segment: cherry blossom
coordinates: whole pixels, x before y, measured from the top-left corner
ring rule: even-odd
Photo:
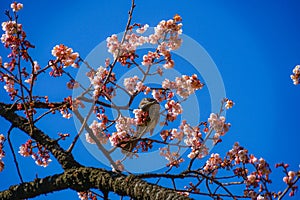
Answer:
[[[295,85],[298,85],[299,84],[300,72],[300,65],[296,65],[294,69],[293,68],[293,73],[294,74],[290,75],[290,77],[293,81],[294,86]]]
[[[91,83],[91,84],[94,88],[93,94],[94,98],[94,99],[98,99],[100,96],[104,96],[106,98],[113,98],[115,95],[115,91],[113,87],[110,87],[105,84],[107,77],[109,74],[109,70],[108,72],[107,68],[101,66],[95,71],[91,71],[87,73],[87,75]],[[116,80],[115,75],[115,73],[111,73],[109,77],[108,81],[113,82]]]
[[[33,70],[34,68],[34,73],[37,73],[38,70],[40,70],[40,66],[37,61],[34,61],[34,66]]]
[[[110,143],[111,141],[112,146],[118,146],[118,144],[126,139],[129,139],[130,135],[132,135],[134,132],[133,128],[130,126],[135,125],[136,125],[135,119],[127,117],[120,116],[116,122],[116,125],[115,125],[117,132],[115,132],[109,137]]]
[[[205,165],[203,169],[206,172],[212,172],[212,175],[215,176],[218,170],[219,166],[222,162],[222,159],[218,153],[214,153],[212,154],[211,154],[210,158],[207,160]]]
[[[137,76],[132,77],[126,78],[124,80],[124,85],[126,89],[131,95],[136,94],[136,93],[146,89],[146,85],[145,87],[142,82],[141,82]]]
[[[24,35],[24,33],[22,29],[22,25],[20,24],[18,24],[14,21],[8,21],[6,22],[2,22],[2,30],[6,33],[2,34],[1,41],[4,45],[5,47],[9,47],[15,52],[20,45],[21,44],[21,40],[24,40],[26,35]],[[17,34],[19,31],[23,37],[20,39]]]
[[[177,116],[183,112],[183,110],[179,102],[175,102],[174,100],[172,100],[168,101],[165,105],[165,109],[167,110],[167,120],[170,121],[174,121],[177,117]]]
[[[211,113],[209,118],[208,119],[209,125],[210,123],[209,127],[214,130],[215,130],[217,135],[216,135],[217,137],[222,136],[229,130],[230,125],[229,123],[225,123],[225,119],[226,120],[224,116],[218,116],[217,114],[213,113]]]
[[[148,31],[146,30],[150,27],[148,26],[150,25],[146,24],[145,25],[141,27],[136,30],[137,33],[142,34],[146,31]]]
[[[11,5],[11,7],[13,11],[13,12],[17,12],[23,8],[23,4],[15,2],[14,1]]]
[[[9,76],[4,76],[3,79],[4,80],[6,85],[5,84],[4,88],[6,91],[6,92],[11,94],[16,92],[16,91],[14,87],[15,83],[13,79],[14,78],[7,77]]]
[[[249,185],[247,186],[251,185],[255,185],[256,186],[258,181],[257,180],[256,175],[255,174],[252,174],[248,175],[246,180],[245,181],[246,185]]]
[[[150,35],[149,37],[150,41],[150,43],[155,44],[159,43],[161,39],[162,40],[167,40],[168,42],[168,47],[173,50],[178,48],[180,45],[182,41],[179,37],[180,34],[182,34],[182,25],[178,19],[179,19],[178,15],[177,15],[173,18],[176,18],[176,20],[171,19],[167,21],[163,20],[154,28],[155,33]]]
[[[38,143],[31,140],[28,140],[26,143],[21,145],[18,152],[21,156],[26,157],[30,156],[34,159],[36,164],[40,166],[47,167],[51,161],[49,152],[46,148],[42,146]],[[33,149],[37,149],[38,150],[36,154],[33,150]]]
[[[64,68],[70,66],[77,68],[78,68],[78,64],[75,62],[78,57],[79,59],[79,54],[77,52],[73,52],[73,49],[66,46],[62,44],[58,45],[56,45],[52,50],[52,55],[57,58],[56,59],[62,63]]]
[[[161,102],[166,99],[165,92],[166,91],[161,90],[157,90],[153,89],[152,91],[152,95],[154,99],[158,102]]]
[[[134,59],[134,54],[136,50],[137,47],[142,45],[146,43],[148,41],[147,37],[137,35],[133,33],[130,34],[127,34],[122,44],[120,40],[119,42],[118,36],[115,34],[114,34],[106,39],[107,44],[108,52],[112,54],[114,58],[117,58],[119,56],[132,55]],[[128,56],[126,56],[125,60],[126,60]]]
[[[265,198],[263,196],[259,195],[257,196],[257,200],[265,200]]]
[[[200,159],[207,155],[208,153],[208,149],[203,141],[202,134],[200,131],[199,127],[193,127],[184,120],[183,120],[180,126],[180,128],[184,134],[185,137],[184,142],[185,144],[191,148],[191,152],[188,154],[188,158],[192,159],[196,157],[196,158]]]
[[[231,100],[227,99],[226,100],[225,108],[228,109],[232,108],[234,104],[235,103]]]
[[[97,195],[95,194],[93,194],[93,192],[89,190],[87,191],[81,192],[77,192],[77,194],[80,200],[90,200],[88,199],[93,200],[97,200]]]
[[[283,181],[288,184],[291,183],[296,176],[296,173],[293,171],[289,171],[288,174],[289,175],[283,178]]]
[[[180,141],[183,139],[184,135],[185,134],[181,131],[177,131],[179,130],[174,128],[171,130],[171,135],[170,139],[172,140],[177,139]]]
[[[69,119],[73,116],[72,115],[66,108],[62,108],[61,110],[60,108],[60,112],[63,118]]]
[[[97,140],[99,142],[102,144],[106,144],[108,140],[108,136],[105,134],[104,130],[106,129],[106,125],[105,122],[97,122],[95,119],[89,127],[91,129],[94,136]],[[96,142],[91,137],[88,132],[87,134],[86,132],[86,140],[88,143],[95,144]]]
[[[160,56],[157,52],[153,52],[149,51],[148,54],[143,56],[143,60],[142,65],[147,66],[148,66],[152,65],[155,59],[159,59],[160,57]]]
[[[165,79],[162,83],[162,87],[165,89],[169,89],[176,90],[176,92],[180,97],[185,98],[186,98],[192,94],[197,90],[202,89],[204,85],[205,84],[201,83],[196,74],[192,75],[193,76],[182,75],[182,77],[176,77],[175,82],[168,80],[170,79]]]
[[[142,125],[146,123],[147,123],[148,117],[148,112],[146,112],[141,109],[134,109],[133,112],[135,116],[135,120],[134,118],[136,124],[138,125]]]

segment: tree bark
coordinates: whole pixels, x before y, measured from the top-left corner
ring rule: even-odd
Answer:
[[[27,134],[33,139],[35,140],[43,146],[52,153],[52,154],[62,166],[64,168],[62,169],[67,169],[82,166],[77,162],[75,161],[72,154],[67,152],[59,146],[58,142],[57,141],[50,138],[50,137],[35,126],[34,126],[31,134],[31,130],[30,125],[27,119],[18,115],[9,108],[6,104],[2,103],[0,103],[0,115],[10,122],[14,127],[18,128]]]
[[[52,139],[46,134],[35,126],[34,125],[32,131],[27,119],[15,113],[15,107],[10,104],[0,103],[0,115],[10,122],[15,127],[21,130],[27,134],[33,139],[48,149],[61,165],[64,170],[64,173],[54,175],[43,178],[37,178],[33,181],[12,186],[8,189],[0,192],[0,199],[23,199],[32,198],[40,195],[62,190],[69,188],[78,191],[86,191],[93,188],[98,189],[105,193],[109,192],[113,192],[121,196],[129,196],[135,199],[162,199],[166,200],[179,199],[191,199],[181,195],[171,189],[149,183],[132,175],[126,176],[120,173],[94,168],[84,167],[75,160],[72,154],[61,148],[57,141]]]
[[[100,190],[104,192],[113,192],[121,196],[129,196],[135,199],[153,200],[157,199],[170,200],[176,199],[181,200],[186,200],[191,198],[180,195],[176,191],[146,182],[132,175],[127,176],[102,169],[85,167],[80,167],[75,169],[67,169],[64,173],[46,177],[41,179],[38,178],[31,182],[22,183],[18,185],[12,186],[7,190],[0,192],[0,199],[21,199],[32,198],[40,195],[62,190],[69,188],[78,191],[86,191],[92,188]]]

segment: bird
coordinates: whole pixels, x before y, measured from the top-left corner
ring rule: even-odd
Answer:
[[[128,152],[132,152],[132,151],[141,137],[145,135],[149,131],[151,136],[160,118],[160,105],[155,99],[151,98],[143,98],[140,102],[138,108],[147,113],[148,114],[147,118],[144,123],[137,126],[137,130],[135,136],[132,137],[130,142],[130,139],[127,144],[122,147],[122,151],[123,153]]]
[[[137,132],[136,137],[140,138],[148,132],[150,132],[150,135],[152,135],[155,128],[159,120],[160,116],[160,106],[158,102],[155,99],[151,98],[143,98],[140,103],[138,108],[142,110],[144,112],[148,113],[148,117],[144,124],[138,125],[137,128]]]

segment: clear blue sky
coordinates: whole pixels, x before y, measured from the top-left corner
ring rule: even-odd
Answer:
[[[298,118],[300,93],[300,87],[294,86],[289,77],[294,66],[300,63],[300,43],[299,32],[300,17],[299,12],[300,2],[296,0],[237,1],[231,0],[224,1],[184,0],[146,1],[136,0],[137,6],[133,16],[133,21],[148,24],[154,27],[161,19],[168,19],[178,12],[183,18],[183,32],[201,44],[210,55],[216,64],[222,76],[226,89],[227,96],[235,101],[235,107],[226,114],[232,125],[229,133],[223,138],[224,142],[213,150],[225,153],[237,140],[258,157],[264,157],[273,166],[278,162],[284,161],[290,164],[294,170],[298,170],[300,162]],[[127,18],[127,14],[130,4],[129,0],[98,1],[92,0],[87,3],[80,1],[29,1],[23,0],[24,8],[20,13],[20,20],[31,42],[36,45],[36,49],[32,51],[32,55],[44,66],[51,57],[51,49],[57,44],[63,43],[78,51],[83,58],[100,42],[106,39],[109,35],[123,31]],[[7,155],[5,161],[7,165],[5,170],[11,170],[11,173],[4,172],[0,174],[0,189],[7,188],[9,184],[17,183],[17,179],[14,167],[9,160],[11,155],[6,147]],[[20,165],[24,167],[25,180],[32,180],[32,174],[38,173],[39,178],[47,174],[32,163],[32,159],[21,159],[25,161]],[[68,193],[60,192],[60,194],[43,196],[35,199],[51,199],[62,197]],[[15,133],[15,146],[20,145],[24,140],[24,134]],[[11,1],[6,0],[0,3],[0,13],[9,8]],[[7,123],[1,118],[0,123],[0,132],[5,133]],[[75,158],[81,160],[87,152],[79,149]],[[0,102],[7,99],[3,89],[0,89]],[[98,166],[91,156],[89,161],[84,160],[85,164]],[[280,183],[278,186],[283,186],[281,178],[275,173],[274,181]],[[4,57],[6,51],[0,47],[0,55]],[[5,16],[1,13],[0,18],[1,22],[6,20]],[[47,128],[51,133],[52,127]],[[49,170],[56,170],[50,166]],[[300,198],[299,194],[294,199]]]

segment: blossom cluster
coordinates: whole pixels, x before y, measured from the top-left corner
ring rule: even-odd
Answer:
[[[77,192],[78,196],[80,200],[89,200],[89,199],[93,200],[97,200],[97,196],[90,191],[87,191],[83,192]]]
[[[145,24],[144,26],[138,25],[139,27],[136,31],[138,34],[132,32],[132,25],[128,31],[129,31],[121,41],[119,40],[117,35],[113,34],[112,36],[108,37],[106,41],[108,50],[113,56],[116,59],[123,65],[128,65],[128,67],[133,63],[127,62],[128,59],[132,61],[137,57],[136,52],[136,48],[147,43],[153,44],[157,44],[156,52],[150,52],[146,55],[143,56],[143,60],[142,65],[147,66],[151,66],[156,58],[159,58],[160,56],[164,56],[165,63],[163,66],[164,68],[169,69],[174,67],[174,62],[171,57],[170,51],[174,50],[179,48],[183,40],[179,36],[182,32],[182,24],[180,23],[182,19],[179,15],[175,15],[174,18],[167,21],[163,20],[154,28],[154,33],[147,37],[141,35],[149,28],[149,24]]]
[[[5,83],[4,88],[7,93],[8,93],[12,100],[13,100],[16,95],[17,95],[18,91],[19,90],[15,89],[15,83],[14,78],[8,75],[3,75],[2,79]]]
[[[180,113],[181,115],[183,111],[182,107],[179,102],[175,102],[174,100],[170,100],[165,104],[165,108],[167,111],[167,121],[171,121],[171,122],[175,120]]]
[[[87,73],[87,75],[94,89],[93,94],[94,99],[97,99],[101,96],[112,99],[115,95],[115,91],[113,87],[110,87],[106,85],[110,82],[114,82],[116,80],[115,73],[111,73],[110,75],[108,69],[105,67],[100,66],[96,71],[93,70]],[[109,75],[109,79],[108,76],[108,74]]]
[[[70,66],[77,68],[79,67],[78,63],[75,61],[79,58],[79,54],[77,52],[73,52],[73,49],[62,44],[59,45],[56,45],[52,50],[52,56],[53,54],[54,58],[55,56],[57,61],[62,63],[64,68]]]
[[[180,126],[180,128],[183,132],[185,136],[185,137],[184,141],[187,146],[190,146],[191,150],[191,151],[188,155],[188,156],[190,159],[197,158],[201,159],[202,158],[208,154],[208,149],[203,141],[203,137],[199,127],[193,127],[185,121],[183,121]]]
[[[100,117],[102,120],[101,122],[97,122],[95,119],[89,127],[92,131],[93,137],[102,144],[106,144],[108,140],[108,136],[106,135],[104,131],[106,128],[107,117],[103,114],[101,114]],[[91,137],[89,133],[87,133],[85,134],[86,138],[86,141],[89,143],[94,144],[96,143],[92,137]]]
[[[25,39],[26,36],[23,30],[22,29],[22,24],[18,24],[14,21],[9,21],[5,22],[2,22],[2,29],[4,32],[4,34],[2,34],[1,41],[3,43],[5,47],[9,47],[14,50],[15,50],[16,53],[16,49],[20,46],[22,40]],[[21,40],[19,37],[19,33],[23,33],[23,37]]]
[[[178,14],[173,17],[173,18],[166,21],[164,20],[160,21],[158,25],[154,28],[155,33],[150,35],[149,38],[150,41],[149,42],[153,44],[162,43],[162,41],[166,40],[167,41],[167,45],[170,49],[174,50],[180,47],[182,40],[182,39],[178,36],[182,34],[182,23],[179,23],[183,20],[181,18]]]
[[[271,183],[269,176],[271,172],[271,170],[268,163],[262,158],[258,159],[253,155],[248,155],[248,150],[241,146],[237,143],[235,143],[233,147],[227,154],[227,155],[222,164],[222,167],[233,165],[229,163],[231,163],[235,166],[242,164],[243,167],[247,164],[251,164],[255,169],[250,173],[249,169],[242,167],[241,168],[237,167],[234,170],[235,175],[239,176],[244,177],[244,181],[246,186],[245,192],[244,190],[245,195],[255,199],[259,197],[259,195],[252,189],[259,187],[261,191],[263,189],[265,184],[267,183]],[[260,197],[261,198],[264,196]]]
[[[71,109],[72,108],[73,102],[72,97],[70,96],[65,98],[64,97],[64,101],[65,105],[64,103],[59,110],[63,118],[68,119],[69,119],[73,116],[72,115],[69,111],[69,109],[68,105],[69,105]]]
[[[147,66],[147,67],[153,64],[153,63],[155,59],[159,59],[160,57],[160,56],[157,52],[153,52],[149,51],[148,54],[143,56],[142,66],[143,64],[143,66]]]
[[[5,138],[3,134],[0,134],[0,172],[3,171],[4,167],[4,162],[2,160],[5,155],[5,153],[3,149],[3,145],[4,145]]]
[[[171,91],[167,89],[153,89],[152,91],[152,95],[154,99],[158,102],[162,102],[164,100],[168,99],[168,100],[172,98],[173,96],[174,98],[174,93]]]
[[[290,171],[286,174],[288,175],[283,178],[283,182],[285,182],[287,184],[291,184],[297,176],[296,177],[296,172],[292,171]]]
[[[294,74],[290,75],[290,77],[293,81],[294,86],[295,85],[298,85],[299,84],[300,76],[300,65],[296,65],[294,69],[293,68],[293,73]]]
[[[20,54],[20,56],[27,61],[28,61],[29,56],[27,50],[30,48],[34,48],[34,44],[33,46],[27,39],[26,41],[26,34],[24,30],[23,29],[22,24],[17,23],[17,21],[10,18],[10,20],[5,22],[2,22],[2,29],[4,32],[1,37],[1,41],[7,49],[8,48],[9,48],[13,51],[9,54],[9,58],[12,60],[8,63],[3,64],[5,65],[10,66],[10,69],[12,72],[16,64],[17,58]],[[11,7],[15,13],[21,9],[22,9],[23,5],[19,3],[13,3],[12,2]]]
[[[174,128],[170,130],[165,130],[161,131],[160,135],[163,140],[164,141],[166,141],[169,137],[171,141],[172,140],[178,139],[176,140],[181,141],[183,139],[184,135],[185,134],[181,131],[175,128]]]
[[[134,131],[131,125],[136,125],[136,123],[134,119],[132,118],[120,116],[117,120],[115,125],[117,132],[115,132],[109,137],[110,143],[111,141],[112,146],[118,146],[119,143],[124,141],[129,140],[130,135],[135,132]]]
[[[219,166],[222,162],[223,161],[219,154],[217,153],[212,153],[209,159],[207,160],[205,165],[203,169],[206,172],[212,172],[212,176],[215,176],[218,171]]]
[[[133,112],[135,116],[134,118],[136,125],[142,125],[146,124],[148,119],[149,113],[144,111],[141,109],[134,109]]]
[[[236,164],[244,163],[243,164],[249,163],[248,150],[239,145],[239,143],[235,143],[233,147],[227,154],[227,156],[230,161],[234,161],[235,165]],[[255,157],[253,157],[252,162],[254,162],[256,161]]]
[[[113,55],[114,58],[116,58],[120,56],[124,58],[125,55],[126,57],[125,61],[127,58],[134,59],[135,53],[137,47],[142,45],[146,43],[147,42],[147,38],[143,36],[138,35],[134,33],[129,33],[131,34],[126,34],[124,41],[119,41],[118,36],[115,34],[114,34],[106,39],[108,51],[109,52]]]
[[[26,157],[30,156],[34,159],[36,164],[40,166],[47,167],[51,161],[49,151],[44,147],[38,143],[31,140],[28,140],[26,143],[21,145],[18,152],[21,156]],[[38,150],[36,154],[33,150],[34,149],[37,148]]]
[[[195,157],[200,159],[207,155],[208,153],[208,149],[204,143],[203,141],[202,134],[199,127],[198,126],[194,127],[193,127],[184,120],[180,123],[179,129],[174,128],[170,130],[165,130],[160,133],[161,138],[165,141],[169,138],[171,140],[177,139],[178,141],[182,141],[184,138],[184,141],[185,145],[191,148],[191,152],[187,156],[191,159],[195,158]]]
[[[11,5],[11,7],[13,11],[13,12],[17,12],[23,8],[23,4],[21,3],[13,2]]]
[[[179,96],[183,98],[187,98],[197,90],[202,89],[204,85],[205,84],[201,83],[196,74],[192,75],[193,76],[182,75],[182,77],[176,77],[175,81],[170,81],[169,79],[165,79],[162,83],[162,87],[165,89],[169,89],[176,90],[176,92]]]
[[[146,86],[141,82],[137,76],[132,77],[126,78],[124,80],[124,85],[126,89],[129,93],[129,94],[133,95],[141,91],[144,91],[149,92],[150,90],[150,88]]]
[[[226,120],[224,116],[219,116],[218,114],[212,113],[211,112],[209,119],[208,117],[209,128],[215,131],[213,138],[215,144],[219,142],[220,136],[224,136],[226,132],[228,132],[229,129],[231,125],[229,124],[231,123],[225,123]]]

